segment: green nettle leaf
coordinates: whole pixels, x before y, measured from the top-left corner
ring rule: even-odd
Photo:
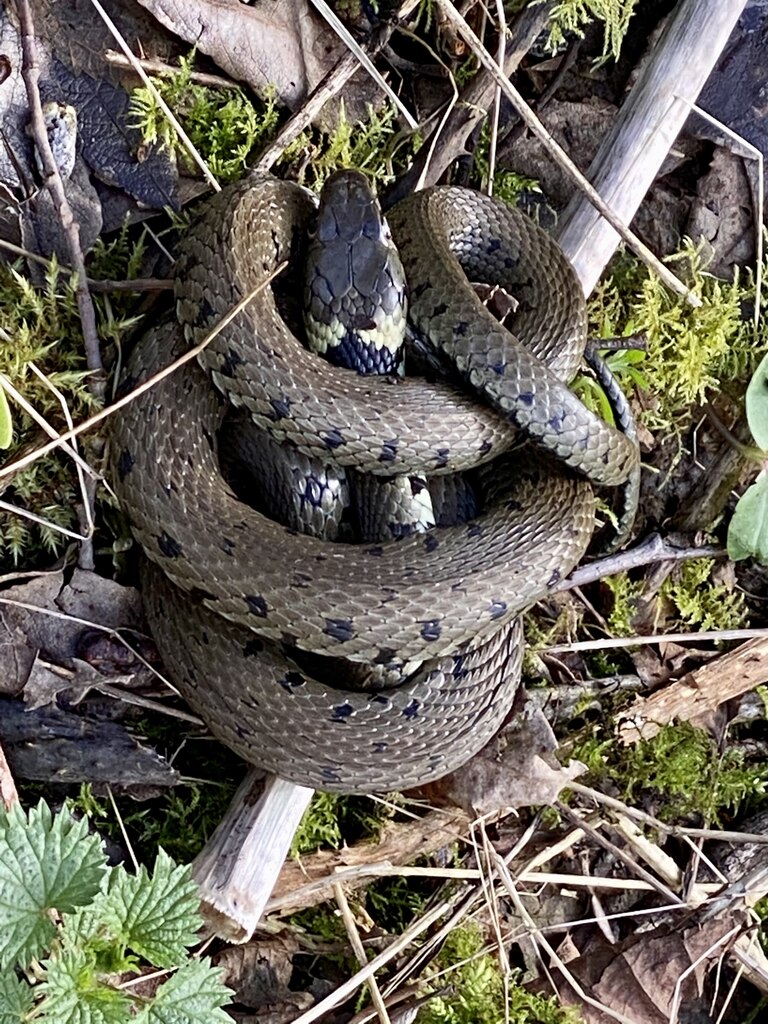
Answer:
[[[70,949],[42,963],[48,975],[39,988],[44,994],[38,1020],[52,1024],[126,1024],[131,1017],[131,1002],[127,995],[114,987],[100,982],[96,976],[92,959],[83,951]]]
[[[151,878],[143,865],[135,876],[117,868],[112,872],[105,902],[103,918],[119,942],[158,967],[172,968],[187,957],[187,948],[197,941],[196,933],[201,923],[199,912],[199,895],[188,866],[175,866],[171,858],[161,849],[158,853]]]
[[[12,441],[13,433],[12,417],[5,390],[0,386],[0,449],[6,449],[10,447]]]
[[[5,971],[0,976],[0,1024],[16,1024],[27,1019],[27,1015],[34,1003],[32,991],[29,985],[22,981],[12,971]]]
[[[762,565],[768,565],[768,473],[764,470],[742,496],[735,509],[728,529],[727,548],[729,558],[736,560],[752,557],[756,558]]]
[[[768,353],[763,358],[751,379],[746,392],[746,410],[748,422],[751,432],[758,446],[764,450],[768,450]]]
[[[88,903],[98,891],[106,867],[100,839],[88,834],[88,820],[77,821],[65,812],[53,816],[45,802],[41,802],[26,815],[17,804],[9,812],[0,814],[0,970],[18,962],[26,967],[32,958],[41,956],[50,946],[56,930],[49,911],[69,912]]]
[[[193,960],[185,964],[158,988],[155,999],[135,1017],[136,1024],[232,1024],[232,1017],[220,1008],[231,1001],[232,993],[221,981],[221,969],[211,967],[208,960]]]

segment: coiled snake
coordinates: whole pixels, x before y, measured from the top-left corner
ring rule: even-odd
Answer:
[[[250,761],[305,786],[356,792],[402,788],[431,780],[459,766],[493,735],[510,709],[519,673],[522,645],[518,616],[578,562],[593,531],[593,483],[611,485],[624,481],[639,457],[634,443],[596,418],[566,388],[582,357],[587,317],[577,278],[553,240],[521,214],[468,189],[438,188],[415,194],[389,212],[389,222],[409,279],[411,318],[483,402],[445,381],[359,377],[306,352],[280,316],[272,290],[263,290],[203,352],[199,365],[188,364],[125,408],[112,429],[114,486],[148,560],[144,590],[146,613],[171,678],[217,736]],[[488,461],[514,444],[521,426],[536,445],[576,471],[554,468],[538,455],[522,466],[514,495],[501,495],[473,522],[385,544],[332,545],[288,530],[237,500],[218,469],[216,436],[226,410],[220,392],[277,440],[314,457],[382,476],[404,473],[446,474]],[[189,339],[198,340],[281,261],[300,259],[301,238],[315,207],[307,191],[265,176],[229,188],[209,201],[186,238],[176,274],[177,316]],[[133,352],[122,387],[129,388],[175,359],[189,344],[178,324],[151,329]],[[491,316],[466,282],[470,279],[497,281],[519,301],[512,335]],[[403,674],[403,684],[378,693],[345,690],[341,658]]]

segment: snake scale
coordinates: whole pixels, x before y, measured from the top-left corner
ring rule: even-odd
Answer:
[[[519,614],[540,598],[581,559],[593,529],[593,484],[614,485],[624,481],[638,461],[637,445],[586,410],[565,386],[577,370],[585,345],[586,307],[574,271],[551,238],[516,210],[467,189],[436,187],[411,196],[387,214],[409,281],[411,319],[461,381],[360,377],[308,353],[283,320],[272,289],[266,288],[204,349],[198,363],[188,363],[128,405],[113,422],[112,481],[147,560],[143,578],[146,613],[170,677],[214,733],[248,761],[307,786],[350,793],[402,788],[430,781],[460,766],[494,734],[511,708],[523,653]],[[376,475],[453,473],[489,461],[514,446],[521,428],[547,456],[523,459],[513,494],[501,490],[473,522],[382,544],[331,544],[291,531],[240,502],[220,474],[216,437],[227,408],[223,395],[263,430],[306,455]],[[265,175],[228,188],[208,201],[184,240],[176,272],[177,322],[153,327],[134,348],[121,387],[127,391],[178,357],[284,260],[295,266],[316,205],[308,191]],[[513,335],[493,318],[468,284],[467,278],[497,282],[518,299]],[[373,665],[404,681],[377,693],[344,689],[344,665]]]

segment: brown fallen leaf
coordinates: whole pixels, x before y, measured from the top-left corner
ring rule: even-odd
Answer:
[[[528,716],[521,714],[514,723],[459,770],[419,790],[432,804],[459,806],[472,817],[496,813],[503,809],[553,803],[563,789],[587,769],[579,761],[573,761],[567,766],[561,766],[554,755],[557,745],[552,729],[541,711],[537,709]]]
[[[306,0],[275,0],[268,4],[247,5],[229,0],[138,0],[165,27],[212,58],[222,70],[239,81],[246,82],[262,97],[269,88],[276,89],[279,100],[293,111],[325,77],[336,62],[347,50]],[[366,102],[373,101],[373,94],[355,78],[356,88],[345,93],[346,114],[352,122],[366,115]]]
[[[746,914],[740,911],[731,912],[703,925],[697,920],[686,925],[674,923],[660,927],[653,932],[639,931],[612,948],[606,941],[596,942],[576,960],[569,963],[569,969],[590,996],[634,1024],[668,1024],[674,1003],[685,1008],[678,1021],[709,1019],[710,994],[705,994],[705,982],[707,975],[735,940],[734,927],[740,924],[747,928]],[[584,1002],[571,987],[565,984],[558,991],[563,1002],[578,1006],[583,1019],[588,1024],[613,1024],[616,1018]]]

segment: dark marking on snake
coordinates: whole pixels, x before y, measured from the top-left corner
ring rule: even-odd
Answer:
[[[441,468],[447,466],[450,456],[450,448],[439,448],[435,454],[435,468]]]
[[[200,587],[194,587],[187,593],[191,601],[196,603],[211,602],[218,602],[218,596]]]
[[[385,648],[380,648],[373,660],[373,664],[380,665],[386,665],[392,662],[397,657],[397,651],[392,648]]]
[[[433,534],[429,534],[425,537],[424,548],[427,553],[433,553],[440,545],[439,539]]]
[[[180,556],[183,552],[183,547],[176,539],[170,536],[167,532],[163,531],[157,538],[159,549],[167,558],[175,558]]]
[[[330,766],[323,766],[320,773],[323,780],[330,783],[339,784],[340,780],[338,769]]]
[[[326,618],[326,624],[323,630],[325,634],[340,642],[345,642],[351,640],[355,635],[354,625],[352,619],[342,619]]]
[[[289,416],[292,403],[290,397],[284,396],[279,399],[271,398],[270,403],[273,411],[267,415],[271,421],[276,422]]]
[[[502,617],[507,612],[507,605],[505,601],[498,599],[491,600],[489,607],[489,613],[491,620],[496,620]]]
[[[266,618],[268,614],[268,605],[265,599],[260,595],[246,595],[245,600],[250,612],[260,618]]]
[[[467,536],[474,539],[482,537],[484,535],[485,531],[482,525],[476,522],[472,522],[467,525]]]
[[[412,477],[409,478],[410,488],[412,495],[416,496],[423,492],[427,487],[422,477]]]
[[[366,549],[366,553],[371,556],[376,557],[382,557],[384,553],[384,548],[380,545],[375,545]]]
[[[135,463],[135,460],[129,450],[126,447],[120,454],[117,465],[117,470],[119,478],[122,482],[131,470]]]
[[[305,588],[311,585],[313,581],[313,577],[309,574],[299,571],[295,571],[290,580],[290,586],[298,588]]]
[[[432,316],[434,317],[442,315],[447,311],[448,307],[446,303],[439,303],[433,308],[432,312]]]
[[[244,657],[254,657],[261,653],[264,649],[264,642],[255,636],[253,636],[243,645],[242,650]]]
[[[552,573],[547,582],[547,588],[550,589],[556,585],[561,581],[562,575],[559,569],[555,569]]]
[[[402,711],[402,715],[407,719],[412,720],[418,717],[420,706],[421,708],[421,702],[414,698]]]
[[[131,392],[139,384],[139,379],[133,375],[128,375],[123,378],[118,387],[115,394],[115,398],[118,399],[123,397]]]
[[[439,619],[430,619],[422,622],[422,627],[420,631],[421,637],[426,641],[435,641],[439,639],[441,635],[441,627]]]
[[[504,259],[504,265],[506,269],[511,269],[517,266],[519,262],[518,258],[510,255],[506,255]]]
[[[548,421],[548,424],[555,433],[561,433],[566,417],[566,413],[565,409],[561,408],[551,416]]]
[[[291,649],[296,647],[299,638],[294,634],[285,631],[281,633],[281,642],[285,650],[286,649]]]
[[[199,326],[205,326],[217,319],[216,309],[205,296],[199,307],[196,323]]]
[[[424,281],[417,285],[412,291],[411,295],[414,300],[420,298],[426,291],[432,287],[431,281]]]
[[[237,369],[243,362],[242,358],[236,350],[230,349],[226,356],[222,360],[220,366],[220,371],[222,375],[230,378],[234,377]]]
[[[342,432],[337,428],[333,428],[324,435],[321,435],[321,439],[328,450],[333,451],[346,443],[346,440]]]
[[[227,538],[223,538],[221,542],[220,546],[224,553],[229,556],[233,556],[233,553],[236,546],[235,542]]]
[[[372,753],[384,753],[388,748],[388,743],[384,741],[376,741],[372,746]]]
[[[290,671],[279,681],[281,687],[288,692],[292,692],[298,688],[306,685],[306,679],[300,672]]]
[[[330,720],[333,722],[342,723],[355,714],[354,709],[348,702],[334,707],[332,711]]]
[[[458,321],[454,326],[453,331],[454,337],[462,337],[466,335],[469,329],[469,323],[465,321]]]
[[[455,680],[461,680],[465,678],[469,675],[469,670],[465,665],[467,654],[461,653],[453,656],[453,669],[452,674]]]
[[[384,441],[382,445],[381,451],[378,457],[378,462],[391,462],[396,460],[399,443],[399,438],[394,438],[389,440]]]
[[[210,639],[207,631],[203,630],[200,635],[201,640],[203,645],[208,646],[210,643]]]
[[[517,397],[520,403],[529,407],[533,405],[534,400],[535,396],[534,396],[533,392],[520,392]]]
[[[522,511],[523,507],[520,501],[514,498],[510,498],[506,503],[505,506],[508,511],[513,512],[517,512]]]
[[[492,443],[489,439],[485,439],[480,446],[478,450],[481,455],[487,454],[491,451],[493,447]]]
[[[487,244],[486,250],[489,255],[498,252],[502,247],[502,243],[501,239],[497,238],[490,238]]]

